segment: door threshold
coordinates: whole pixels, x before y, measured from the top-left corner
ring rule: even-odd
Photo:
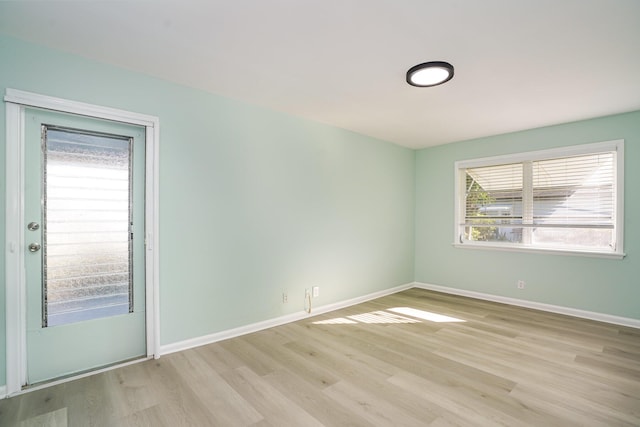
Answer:
[[[94,375],[112,370],[153,359],[153,355],[148,355],[134,358],[99,367],[99,368],[92,369],[47,380],[32,384],[22,386],[21,390],[8,396],[8,398],[14,396],[50,387],[72,381]]]

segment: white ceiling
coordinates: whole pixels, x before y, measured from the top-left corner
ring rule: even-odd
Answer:
[[[229,0],[191,1],[0,1],[0,32],[221,95],[318,121],[403,145],[416,148],[640,109],[640,0]],[[455,65],[455,77],[445,85],[431,88],[414,88],[405,83],[406,70],[417,63],[442,59]]]

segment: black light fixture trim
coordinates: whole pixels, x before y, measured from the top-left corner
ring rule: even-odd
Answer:
[[[454,74],[454,67],[450,63],[442,61],[431,61],[420,64],[414,66],[409,69],[406,74],[406,80],[408,84],[417,87],[431,87],[443,84],[447,82],[453,78]],[[443,80],[436,82],[436,83],[424,85],[415,83],[412,79],[413,75],[417,72],[428,68],[438,68],[446,70],[448,72],[448,76]]]

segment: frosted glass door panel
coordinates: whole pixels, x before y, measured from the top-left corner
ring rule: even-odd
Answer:
[[[131,224],[131,200],[132,151],[131,138],[104,134],[88,133],[61,127],[44,126],[44,217],[43,326],[54,326],[133,312]]]

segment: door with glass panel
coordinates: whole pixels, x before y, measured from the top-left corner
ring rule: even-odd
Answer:
[[[145,163],[144,128],[120,123],[34,109],[26,111],[25,122],[24,224],[25,242],[27,386],[145,356],[144,197],[144,169]]]

